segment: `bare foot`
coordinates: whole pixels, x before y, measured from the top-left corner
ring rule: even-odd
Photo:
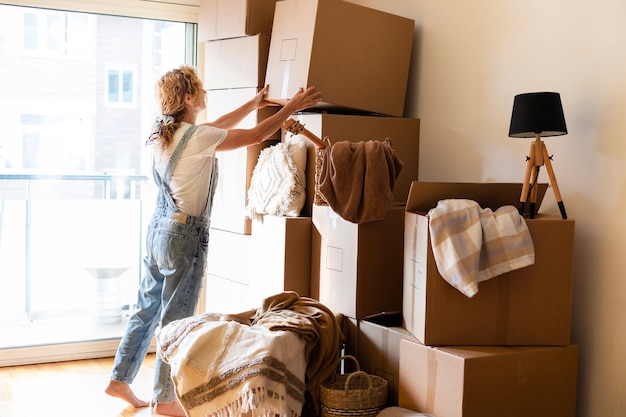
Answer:
[[[111,380],[108,385],[105,389],[105,393],[111,396],[119,398],[127,402],[136,408],[148,407],[150,403],[146,401],[138,399],[133,392],[130,387],[128,383]]]
[[[174,417],[186,417],[186,414],[182,406],[178,400],[167,403],[156,403],[154,410],[156,414]]]

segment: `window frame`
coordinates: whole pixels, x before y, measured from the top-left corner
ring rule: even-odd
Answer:
[[[199,0],[170,0],[166,1],[160,0],[2,0],[2,4],[44,8],[54,10],[71,11],[132,17],[160,20],[165,20],[197,24],[199,19]]]

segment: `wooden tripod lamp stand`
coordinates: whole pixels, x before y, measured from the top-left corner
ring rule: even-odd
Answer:
[[[536,206],[537,192],[537,183],[540,167],[545,165],[555,196],[563,220],[567,218],[565,209],[547,149],[540,137],[564,135],[568,134],[559,93],[549,92],[538,92],[515,95],[509,133],[509,137],[518,138],[534,137],[535,141],[531,143],[520,200],[519,213],[523,214],[527,202],[530,197],[530,218],[534,218]]]

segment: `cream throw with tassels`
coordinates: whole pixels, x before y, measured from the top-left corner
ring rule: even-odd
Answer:
[[[305,376],[305,341],[296,333],[288,331],[271,331],[261,326],[247,326],[234,321],[219,321],[220,315],[211,313],[173,322],[164,327],[157,335],[163,359],[170,364],[177,395],[189,417],[231,417],[240,416],[249,412],[252,417],[297,417],[301,415],[306,393]]]

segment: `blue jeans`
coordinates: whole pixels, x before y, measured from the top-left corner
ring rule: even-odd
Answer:
[[[134,380],[146,355],[153,336],[158,326],[164,326],[172,321],[191,316],[194,312],[198,302],[207,256],[209,229],[208,216],[197,217],[181,215],[166,198],[161,197],[158,202],[158,206],[148,228],[146,246],[147,254],[144,260],[145,274],[140,285],[136,309],[130,318],[125,334],[118,348],[111,377],[112,380],[130,383]],[[153,402],[165,403],[174,401],[176,397],[171,375],[170,366],[162,361],[157,351]]]

